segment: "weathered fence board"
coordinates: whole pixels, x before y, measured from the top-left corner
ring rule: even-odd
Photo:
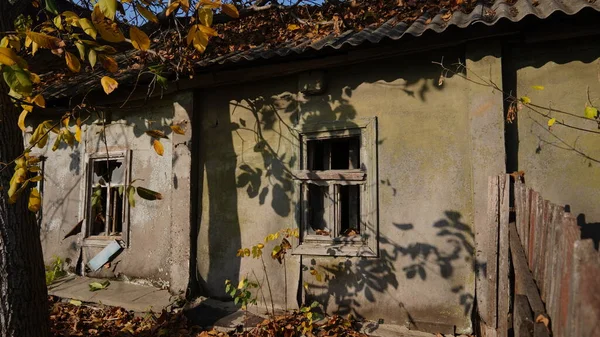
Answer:
[[[600,336],[600,323],[599,319],[600,315],[600,284],[600,255],[594,248],[592,239],[576,241],[573,251],[573,273],[570,295],[569,312],[567,324],[568,336],[586,337],[590,336]]]
[[[535,317],[545,312],[544,304],[541,299],[531,273],[528,266],[523,249],[515,235],[512,235],[517,231],[513,224],[511,224],[510,242],[511,254],[513,263],[515,280],[515,294],[523,295],[527,297],[531,309],[535,315]]]
[[[496,176],[488,178],[488,216],[486,226],[477,226],[475,242],[476,246],[477,274],[476,282],[477,302],[480,317],[485,325],[484,329],[491,331],[497,329],[497,294],[498,228],[500,216],[499,189],[499,178]]]
[[[515,223],[510,225],[508,235],[514,275],[515,299],[513,310],[513,329],[515,336],[547,336],[551,335],[559,337],[591,337],[600,336],[600,253],[595,250],[591,240],[580,240],[581,232],[573,215],[565,211],[564,207],[543,199],[541,194],[527,187],[524,183],[518,181],[514,183]],[[533,314],[533,325],[526,325],[524,298],[519,295],[524,295]],[[502,252],[502,243],[506,236],[501,225],[499,234],[500,259],[504,259]],[[550,332],[546,324],[534,321],[539,317],[549,318]],[[498,299],[498,315],[504,311],[500,307],[502,298],[499,294]],[[502,271],[498,276],[498,281],[502,280]],[[499,266],[503,266],[503,261],[499,260]]]
[[[515,294],[513,321],[514,331],[514,337],[531,337],[533,333],[533,325],[532,314],[527,297],[524,295]]]
[[[499,176],[499,185],[500,189],[499,200],[500,219],[499,226],[499,241],[498,256],[499,260],[498,275],[498,311],[497,315],[498,319],[498,337],[508,337],[510,301],[511,296],[510,289],[510,257],[509,252],[510,248],[509,239],[509,223],[510,175]]]

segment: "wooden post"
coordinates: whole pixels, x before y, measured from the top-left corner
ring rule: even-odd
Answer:
[[[488,337],[497,327],[497,262],[498,256],[497,244],[498,240],[499,208],[499,180],[498,176],[488,177],[488,217],[486,226],[483,228],[476,228],[476,236],[475,241],[477,266],[476,281],[477,303],[480,317],[483,325],[482,329],[488,332]]]

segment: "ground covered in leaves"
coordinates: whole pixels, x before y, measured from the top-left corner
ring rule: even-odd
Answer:
[[[65,301],[57,297],[49,296],[50,310],[51,334],[55,336],[164,336],[182,337],[186,336],[203,337],[213,336],[228,337],[245,337],[256,336],[260,337],[331,336],[340,336],[361,337],[366,335],[358,332],[359,326],[357,322],[348,320],[338,316],[328,317],[316,323],[310,321],[310,315],[300,312],[293,312],[265,320],[254,328],[247,331],[234,331],[226,332],[213,330],[204,332],[200,327],[191,325],[185,315],[180,311],[176,311],[157,313],[149,313],[143,316],[137,315],[122,308],[97,305],[90,305],[82,304],[76,301]]]

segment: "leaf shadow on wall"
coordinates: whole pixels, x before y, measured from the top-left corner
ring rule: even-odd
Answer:
[[[420,242],[399,243],[390,237],[392,233],[380,234],[380,256],[376,259],[355,259],[339,258],[325,266],[319,266],[315,259],[311,259],[304,269],[316,269],[324,275],[322,282],[312,280],[306,302],[317,301],[325,306],[325,310],[341,315],[351,314],[361,318],[361,302],[363,298],[370,302],[376,302],[376,293],[381,293],[397,302],[402,312],[398,317],[404,317],[412,326],[417,324],[409,311],[395,293],[400,287],[408,284],[409,280],[423,282],[427,282],[432,276],[448,280],[449,290],[456,295],[458,305],[462,307],[465,316],[471,312],[474,302],[474,294],[462,286],[451,286],[451,280],[455,275],[458,268],[468,268],[471,272],[481,268],[474,259],[474,235],[470,227],[462,221],[461,213],[454,211],[445,211],[445,217],[431,225],[437,231],[436,236],[446,238],[446,245],[438,247],[430,243],[431,240]],[[414,231],[414,224],[393,223],[397,231],[407,232]],[[331,251],[332,256],[336,253]]]

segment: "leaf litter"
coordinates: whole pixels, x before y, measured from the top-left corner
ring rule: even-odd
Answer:
[[[347,319],[337,315],[325,318],[317,322],[312,321],[309,315],[300,311],[291,312],[266,319],[255,327],[244,331],[241,327],[231,331],[205,330],[191,323],[179,308],[158,313],[150,312],[142,316],[136,314],[123,308],[100,305],[90,305],[73,300],[64,300],[55,296],[49,296],[51,335],[56,337],[63,336],[100,336],[104,337],[129,336],[143,337],[150,336],[191,337],[207,337],[211,336],[224,337],[298,337],[302,336],[313,337],[339,336],[360,337],[368,336],[360,331],[360,323],[352,319]]]

